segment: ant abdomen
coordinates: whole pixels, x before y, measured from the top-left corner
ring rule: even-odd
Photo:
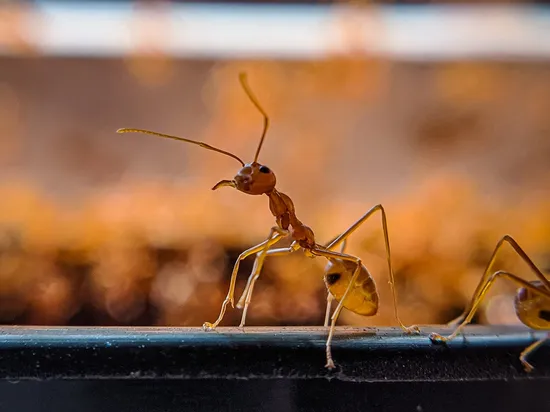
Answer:
[[[546,330],[550,329],[550,299],[542,294],[533,291],[526,288],[519,288],[515,298],[515,302],[516,313],[519,319],[527,326],[533,329],[540,330]],[[542,281],[532,281],[529,283],[538,288],[544,288]]]
[[[378,310],[379,300],[375,284],[373,279],[370,275],[365,266],[361,264],[360,273],[355,283],[351,288],[344,302],[343,306],[347,309],[359,315],[366,316],[374,316]],[[328,290],[337,301],[340,302],[350,283],[357,265],[350,261],[345,261],[337,259],[331,259],[325,269],[324,281]]]

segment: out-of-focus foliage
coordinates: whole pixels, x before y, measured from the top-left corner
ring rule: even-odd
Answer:
[[[114,134],[118,127],[139,127],[195,138],[231,151],[248,160],[253,156],[261,130],[261,118],[239,87],[237,72],[247,69],[252,87],[273,120],[260,160],[276,172],[279,189],[294,198],[299,218],[314,229],[320,244],[344,230],[375,203],[386,205],[403,320],[407,323],[446,322],[459,312],[472,293],[496,242],[506,233],[512,234],[544,270],[550,246],[550,163],[550,65],[465,62],[438,64],[405,64],[356,54],[350,45],[350,54],[318,62],[176,62],[153,50],[151,55],[124,60],[2,59],[0,65],[0,321],[5,323],[86,324],[198,325],[215,319],[226,291],[233,262],[241,251],[264,239],[274,223],[265,197],[249,197],[228,188],[213,193],[210,189],[218,180],[232,177],[239,167],[233,160],[199,148],[148,136]],[[321,324],[324,315],[325,291],[321,276],[325,262],[298,254],[269,260],[256,286],[248,324]],[[362,257],[380,289],[381,307],[378,316],[366,319],[344,312],[342,322],[364,325],[394,325],[379,218],[374,218],[352,238],[348,251]],[[497,284],[479,317],[482,322],[516,323],[512,305],[513,285]],[[505,251],[496,265],[532,277],[513,253]],[[236,324],[241,313],[231,309],[224,324]],[[241,266],[241,289],[251,268],[251,261]],[[354,37],[352,28],[342,36]]]

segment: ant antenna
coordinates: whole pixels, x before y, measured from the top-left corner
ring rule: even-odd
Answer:
[[[235,155],[231,153],[217,148],[207,144],[203,142],[196,141],[175,136],[159,133],[147,130],[139,129],[122,128],[117,130],[117,133],[140,133],[152,135],[160,137],[172,139],[190,143],[195,144],[206,149],[221,153],[233,158],[240,162],[244,168],[245,164],[240,158]]]
[[[245,92],[249,98],[256,108],[260,111],[264,118],[264,126],[260,141],[254,158],[254,162],[256,162],[259,156],[260,151],[262,147],[267,131],[269,127],[269,118],[268,116],[249,87],[247,80],[247,75],[244,71],[239,74],[239,79],[242,86]]]

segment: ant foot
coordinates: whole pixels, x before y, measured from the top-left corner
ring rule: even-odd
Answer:
[[[520,360],[524,368],[525,372],[529,373],[533,371],[534,367],[528,362],[523,358],[520,358]]]
[[[435,333],[431,333],[429,337],[432,342],[437,343],[444,343],[448,341],[449,340],[445,337],[439,334]]]
[[[209,322],[205,322],[204,324],[203,322],[203,330],[206,331],[211,331],[215,329],[216,327],[215,325]]]
[[[418,335],[421,332],[419,327],[416,325],[411,325],[413,326],[406,327],[404,326],[402,327],[405,333],[408,334],[413,334],[413,333]]]

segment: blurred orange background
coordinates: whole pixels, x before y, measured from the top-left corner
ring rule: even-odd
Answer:
[[[506,233],[512,234],[544,271],[550,265],[550,64],[543,61],[502,61],[464,60],[432,62],[408,62],[361,53],[353,44],[353,27],[348,34],[349,52],[313,61],[177,59],[159,51],[109,58],[43,56],[22,45],[24,53],[0,58],[0,322],[7,324],[80,325],[198,325],[216,318],[226,293],[232,265],[240,252],[264,239],[274,223],[265,197],[251,197],[231,189],[209,190],[219,180],[232,178],[239,168],[235,161],[198,147],[143,135],[114,133],[120,127],[144,128],[204,141],[251,161],[261,132],[262,119],[241,90],[237,72],[247,70],[251,86],[273,121],[259,160],[276,172],[279,190],[293,197],[299,219],[313,228],[321,244],[344,230],[378,202],[386,207],[402,317],[405,323],[443,323],[457,316],[470,298],[497,241]],[[249,309],[248,325],[320,325],[324,317],[326,293],[322,278],[325,261],[296,255],[268,260]],[[380,289],[381,307],[377,316],[367,319],[344,311],[339,323],[355,325],[395,325],[379,218],[373,218],[352,237],[347,251],[362,257]],[[518,323],[512,306],[514,286],[497,282],[476,320],[483,323]],[[532,278],[521,260],[507,249],[495,265]],[[249,260],[241,266],[238,291],[242,290],[252,264]],[[238,325],[240,310],[229,310],[222,325]]]

